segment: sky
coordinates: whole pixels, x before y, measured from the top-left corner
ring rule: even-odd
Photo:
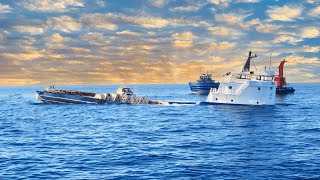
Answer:
[[[185,83],[196,80],[201,73],[212,72],[214,79],[218,80],[227,72],[241,72],[249,51],[256,53],[258,57],[253,60],[258,71],[269,67],[271,58],[271,70],[278,72],[278,66],[280,62],[284,58],[288,61],[285,66],[285,73],[288,82],[320,82],[320,0],[178,0],[0,0],[0,85],[101,84],[152,84]]]

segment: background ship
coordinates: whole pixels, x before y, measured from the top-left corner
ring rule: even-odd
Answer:
[[[192,93],[199,94],[207,94],[209,93],[211,88],[217,88],[219,87],[219,83],[214,81],[211,74],[205,73],[206,74],[202,74],[196,82],[189,82],[190,90],[191,88]]]
[[[209,94],[211,88],[217,88],[219,87],[219,83],[214,81],[212,78],[212,52],[211,55],[211,73],[209,74],[208,72],[201,75],[200,75],[199,79],[195,82],[189,82],[190,90],[191,88],[192,93],[197,94]]]
[[[284,60],[286,59],[283,60],[281,61],[279,67],[278,66],[279,70],[279,74],[275,77],[274,81],[275,80],[277,84],[276,93],[279,94],[283,94],[294,93],[295,91],[296,90],[292,87],[288,87],[286,81],[285,77],[283,75],[283,70],[285,62],[288,62]]]

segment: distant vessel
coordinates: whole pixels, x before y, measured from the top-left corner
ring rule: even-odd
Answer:
[[[276,79],[274,79],[277,84],[276,93],[279,94],[283,94],[294,93],[295,91],[296,90],[292,87],[287,87],[287,85],[285,77],[283,75],[283,69],[285,62],[287,62],[284,58],[280,63],[279,68],[278,66],[279,70],[279,74],[274,78]]]
[[[230,104],[253,105],[275,105],[275,97],[276,85],[273,80],[275,76],[274,72],[266,70],[259,72],[250,71],[250,63],[252,58],[257,57],[252,55],[250,50],[248,58],[243,68],[242,72],[234,74],[230,72],[226,74],[222,80],[218,89],[212,87],[206,101],[210,103],[221,104]]]
[[[217,88],[219,87],[219,83],[215,82],[212,78],[212,75],[207,73],[206,74],[202,74],[196,82],[189,82],[189,85],[192,92],[196,94],[207,94],[209,93],[211,88]]]

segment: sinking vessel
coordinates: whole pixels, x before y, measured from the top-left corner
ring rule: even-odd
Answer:
[[[218,89],[212,87],[206,101],[207,103],[222,104],[227,104],[250,105],[274,105],[275,103],[276,84],[274,80],[275,75],[273,71],[263,70],[265,71],[250,71],[250,63],[253,58],[258,56],[254,55],[254,57],[250,51],[248,58],[242,70],[242,72],[238,73],[226,73],[221,81]]]
[[[53,85],[48,88],[46,88],[42,91],[35,91],[37,92],[36,99],[42,101],[46,103],[63,104],[81,104],[85,103],[90,104],[101,104],[105,103],[103,99],[101,98],[102,94],[93,93],[91,92],[87,92],[72,90],[68,90],[56,89]]]
[[[209,93],[211,88],[217,88],[219,87],[219,83],[212,79],[212,75],[208,73],[204,73],[206,74],[202,74],[196,82],[189,82],[190,90],[191,88],[192,93],[199,94],[207,94]]]
[[[64,104],[103,104],[107,103],[110,104],[114,103],[125,104],[161,104],[165,102],[148,100],[146,96],[138,97],[134,94],[130,88],[126,87],[119,87],[116,93],[107,93],[103,94],[97,93],[87,92],[71,90],[65,90],[57,89],[53,86],[48,87],[50,88],[46,88],[42,91],[37,91],[36,99],[45,102],[43,103]]]
[[[279,71],[277,76],[274,78],[276,79],[274,79],[277,84],[276,93],[279,94],[285,94],[294,93],[295,91],[296,90],[292,87],[286,86],[288,85],[285,78],[283,74],[284,71],[283,70],[285,62],[287,62],[284,58],[280,63],[278,67]]]

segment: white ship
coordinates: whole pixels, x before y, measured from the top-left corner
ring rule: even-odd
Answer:
[[[272,71],[263,70],[265,71],[250,71],[250,62],[252,58],[257,56],[251,56],[251,52],[249,52],[249,56],[247,61],[241,73],[227,73],[221,81],[218,89],[212,87],[206,100],[208,103],[229,104],[254,105],[274,105],[275,101],[276,85],[274,81],[275,73]]]

